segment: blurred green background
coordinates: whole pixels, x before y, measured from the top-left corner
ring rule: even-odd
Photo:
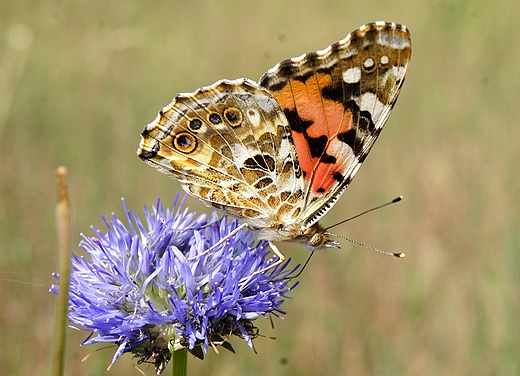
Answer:
[[[190,375],[520,375],[520,176],[520,30],[518,1],[289,1],[119,1],[97,2],[48,0],[0,3],[0,159],[0,340],[0,371],[6,375],[42,375],[48,373],[56,296],[46,293],[57,265],[54,208],[56,198],[54,171],[60,165],[67,166],[76,245],[81,231],[91,235],[89,225],[103,226],[99,214],[122,213],[120,198],[125,197],[130,208],[140,211],[143,204],[152,205],[158,196],[171,203],[178,184],[145,165],[135,154],[141,130],[178,92],[189,92],[223,78],[249,77],[256,80],[278,61],[328,46],[364,23],[382,19],[406,24],[412,32],[413,49],[411,65],[400,97],[383,133],[352,185],[323,222],[328,225],[402,194],[405,201],[334,229],[336,233],[388,251],[408,254],[402,261],[346,243],[342,249],[317,253],[284,307],[288,314],[271,328],[268,320],[257,320],[262,333],[278,339],[258,338],[255,342],[256,354],[237,338],[232,341],[239,355],[210,352],[205,361],[189,358]],[[78,347],[87,334],[70,330],[67,370],[68,375],[104,375],[114,348],[98,351],[82,364],[81,359],[97,347]],[[139,375],[127,354],[117,362],[108,375]],[[282,251],[302,263],[309,252],[289,244],[279,244]],[[191,198],[188,205],[199,211],[210,211]]]

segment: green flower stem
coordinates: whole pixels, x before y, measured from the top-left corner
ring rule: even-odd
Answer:
[[[72,244],[71,227],[71,216],[68,198],[66,180],[67,170],[63,167],[59,167],[56,173],[58,181],[58,202],[56,208],[56,216],[58,237],[59,267],[59,291],[55,327],[52,355],[52,376],[60,376],[64,375],[65,363],[65,353],[67,338],[68,319],[67,315],[68,311],[69,287],[70,275],[70,264]]]
[[[173,376],[186,376],[187,374],[187,357],[188,351],[184,350],[177,350],[173,352],[172,364],[173,362]]]

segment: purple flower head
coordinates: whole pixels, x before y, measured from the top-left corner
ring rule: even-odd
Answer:
[[[158,374],[162,372],[170,359],[173,351],[185,349],[202,359],[210,344],[233,350],[227,339],[233,335],[242,338],[252,347],[252,340],[258,336],[258,330],[251,321],[268,313],[280,316],[285,295],[297,285],[288,279],[298,269],[287,270],[288,262],[273,268],[267,268],[275,261],[266,241],[254,241],[254,234],[246,229],[218,243],[238,226],[238,222],[224,218],[218,219],[215,212],[207,219],[205,215],[197,216],[182,207],[184,200],[177,195],[172,209],[164,209],[159,200],[151,211],[145,206],[146,221],[142,222],[135,212],[128,210],[123,199],[126,225],[113,214],[110,220],[103,218],[108,229],[105,233],[93,228],[95,237],[84,237],[80,245],[90,256],[90,260],[78,255],[73,256],[70,287],[69,318],[76,328],[92,332],[82,345],[104,342],[116,343],[118,347],[113,358],[112,364],[124,353],[131,352],[139,363],[152,362]]]

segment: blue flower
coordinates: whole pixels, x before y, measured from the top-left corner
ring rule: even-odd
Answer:
[[[270,252],[266,241],[254,241],[254,234],[246,229],[218,243],[239,226],[237,220],[218,219],[217,214],[197,216],[182,207],[184,200],[177,195],[172,209],[164,209],[159,200],[151,211],[145,206],[146,222],[142,222],[135,212],[128,210],[123,199],[127,224],[122,223],[113,213],[111,220],[102,217],[108,229],[105,233],[93,227],[94,237],[82,236],[81,247],[90,255],[90,260],[75,254],[72,261],[72,273],[70,285],[69,318],[77,329],[91,331],[90,335],[82,345],[104,342],[116,343],[118,347],[112,360],[112,364],[124,353],[131,352],[139,363],[152,362],[158,374],[162,372],[170,359],[173,351],[185,349],[201,359],[210,346],[222,345],[226,349],[233,350],[227,339],[233,335],[243,338],[252,348],[252,340],[258,336],[258,329],[251,323],[255,318],[269,314],[280,316],[282,304],[287,293],[297,285],[290,280],[298,267],[291,270],[287,268],[289,261],[273,268],[269,268],[276,260]]]

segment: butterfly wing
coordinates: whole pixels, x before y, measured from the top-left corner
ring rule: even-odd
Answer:
[[[261,86],[267,88],[279,103],[290,124],[298,157],[305,179],[305,209],[300,215],[305,219],[307,227],[317,222],[320,217],[327,212],[349,184],[366,157],[380,133],[399,94],[411,54],[411,41],[406,27],[393,23],[378,22],[366,25],[351,33],[344,39],[321,51],[306,54],[299,57],[282,61],[263,75],[259,82]]]
[[[301,211],[304,183],[297,159],[290,128],[284,114],[276,100],[264,89],[254,82],[246,79],[233,80],[223,80],[189,94],[180,94],[160,112],[156,120],[145,127],[137,153],[146,162],[162,172],[179,180],[185,190],[206,203],[220,209],[239,218],[247,219],[249,225],[259,228],[270,228],[296,217]]]

